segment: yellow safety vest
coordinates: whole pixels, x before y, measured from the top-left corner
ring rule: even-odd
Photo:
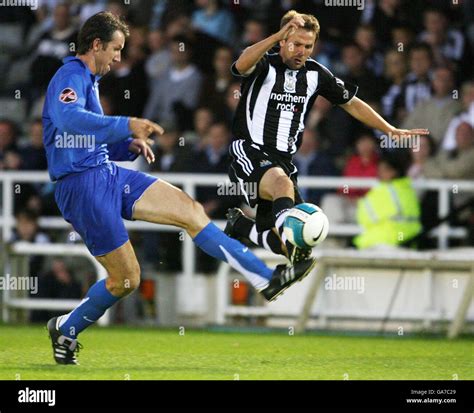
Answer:
[[[354,244],[361,249],[379,245],[398,245],[410,239],[415,236],[421,231],[420,214],[420,205],[416,194],[412,186],[411,178],[403,177],[387,182],[381,182],[373,188],[362,198],[358,201],[357,210],[357,222],[363,228],[363,232],[354,239]]]

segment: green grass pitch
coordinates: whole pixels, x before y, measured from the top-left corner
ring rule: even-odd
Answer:
[[[182,336],[178,330],[115,327],[111,328],[91,328],[80,337],[84,348],[79,355],[80,366],[55,366],[46,330],[38,326],[10,326],[0,325],[0,380],[33,380],[40,379],[53,380],[98,379],[121,380],[138,380],[215,379],[222,380],[273,379],[380,380],[474,379],[473,352],[474,341],[470,338],[451,341],[441,338],[411,338],[407,336],[375,337],[334,336],[310,334],[293,336],[277,332],[245,333],[186,330]]]

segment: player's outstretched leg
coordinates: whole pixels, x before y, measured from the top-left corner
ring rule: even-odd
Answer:
[[[297,266],[289,267],[282,265],[273,270],[269,268],[246,247],[236,240],[229,237],[210,221],[201,205],[179,189],[163,181],[158,181],[149,187],[134,207],[133,218],[149,222],[178,226],[186,230],[193,239],[197,246],[213,257],[228,263],[247,278],[251,284],[269,300],[273,300],[294,282],[300,280],[311,272],[315,261],[311,259],[300,262]]]
[[[52,343],[54,360],[59,364],[78,364],[76,355],[81,347],[77,340],[79,333],[97,321],[105,312],[109,308],[122,298],[129,294],[138,287],[140,280],[140,268],[129,240],[124,245],[107,254],[95,258],[107,269],[108,277],[95,283],[89,290],[80,304],[69,313],[59,317],[55,317],[48,321],[47,327]]]
[[[287,256],[285,249],[283,248],[282,241],[278,235],[272,229],[261,232],[257,232],[257,226],[254,220],[246,216],[240,208],[230,208],[226,214],[227,222],[226,226],[224,230],[225,234],[232,238],[245,242],[248,240],[252,243],[276,254]]]
[[[283,230],[284,222],[289,210],[295,206],[295,189],[294,184],[291,180],[280,167],[271,167],[263,175],[259,184],[259,198],[263,200],[272,202],[272,208],[269,212],[273,217],[275,228],[275,232],[272,230],[259,233],[256,226],[252,220],[244,215],[242,211],[237,208],[229,210],[227,217],[227,225],[225,231],[228,235],[238,239],[242,237],[250,240],[255,244],[260,246],[275,253],[287,256],[292,264],[309,259],[311,255],[311,249],[304,249],[296,247],[287,240]]]

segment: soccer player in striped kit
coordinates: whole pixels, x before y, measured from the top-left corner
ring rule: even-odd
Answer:
[[[234,118],[232,133],[234,137],[230,150],[233,160],[229,170],[230,179],[240,187],[250,207],[257,206],[256,221],[246,217],[239,208],[230,209],[227,215],[228,220],[225,232],[236,239],[247,239],[264,248],[286,256],[294,263],[308,258],[311,254],[311,249],[306,250],[295,247],[286,241],[282,226],[287,213],[295,204],[303,202],[297,186],[297,169],[292,162],[292,157],[300,146],[307,116],[318,95],[323,96],[335,105],[339,105],[351,115],[368,126],[380,130],[396,139],[429,133],[426,129],[403,130],[395,128],[386,121],[368,105],[356,96],[358,88],[337,78],[325,67],[310,57],[320,32],[319,21],[313,16],[291,10],[282,17],[280,31],[245,49],[231,69],[235,76],[241,76],[241,97]],[[246,193],[245,189],[256,185],[257,194]],[[270,52],[277,43],[280,47],[278,52]]]

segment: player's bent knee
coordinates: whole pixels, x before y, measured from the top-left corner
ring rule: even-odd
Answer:
[[[140,286],[140,270],[138,266],[135,268],[125,271],[120,274],[109,274],[109,278],[107,280],[107,287],[110,292],[114,295],[118,297],[123,297],[131,293]]]
[[[294,186],[290,178],[285,175],[284,176],[280,175],[281,176],[276,177],[274,182],[273,193],[273,199],[275,199],[282,196],[286,196],[290,194],[294,191]]]
[[[193,199],[188,215],[187,216],[186,224],[185,228],[190,235],[197,233],[205,227],[209,221],[209,219],[206,214],[203,205]]]

